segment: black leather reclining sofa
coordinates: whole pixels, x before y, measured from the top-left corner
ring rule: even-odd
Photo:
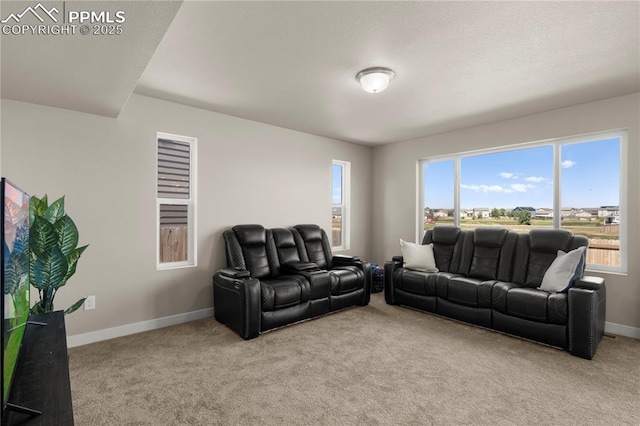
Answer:
[[[244,339],[256,338],[260,333],[282,326],[316,317],[354,305],[367,305],[370,300],[371,277],[370,264],[356,257],[332,255],[330,243],[324,230],[316,225],[298,225],[292,228],[266,229],[260,225],[238,225],[223,233],[228,267],[220,270],[213,277],[214,318],[236,331]]]
[[[564,349],[577,356],[588,359],[592,358],[603,335],[606,310],[606,291],[603,278],[582,276],[567,292],[551,293],[538,289],[545,273],[556,257],[558,250],[569,251],[581,246],[588,246],[588,238],[574,235],[569,231],[560,229],[534,229],[524,235],[502,228],[486,227],[466,231],[452,226],[437,226],[425,233],[422,245],[433,243],[434,255],[438,272],[422,272],[403,268],[403,257],[397,256],[385,264],[385,300],[390,305],[404,305],[529,339]]]

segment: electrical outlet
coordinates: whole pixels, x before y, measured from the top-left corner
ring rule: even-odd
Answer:
[[[86,298],[84,302],[84,310],[91,310],[95,309],[95,297],[96,296],[92,295]]]

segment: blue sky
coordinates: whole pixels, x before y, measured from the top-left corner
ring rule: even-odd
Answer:
[[[479,207],[512,209],[517,206],[530,206],[536,208],[553,207],[553,145],[480,155],[461,157],[460,203],[463,209]],[[619,138],[613,138],[573,144],[566,144],[561,146],[561,207],[594,207],[619,204],[619,181],[620,147]],[[454,164],[453,160],[425,163],[425,206],[433,208],[453,208]]]
[[[332,196],[333,204],[341,204],[342,192],[342,166],[340,165],[333,164],[332,169]]]

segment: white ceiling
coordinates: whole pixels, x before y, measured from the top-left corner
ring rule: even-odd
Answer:
[[[1,35],[1,66],[0,93],[3,98],[23,101],[112,117],[117,117],[130,95],[179,8],[182,2],[160,2],[153,4],[147,1],[135,2],[111,1],[42,1],[43,5],[49,10],[55,7],[58,12],[53,14],[59,21],[55,23],[41,13],[46,20],[42,23],[29,13],[20,20],[19,25],[63,25],[63,10],[90,11],[108,11],[113,14],[119,10],[125,10],[125,20],[122,35],[81,35],[78,24],[74,35]],[[21,13],[29,6],[36,6],[40,0],[11,2],[2,0],[0,10],[0,20],[4,20],[11,13]]]
[[[640,91],[640,2],[269,2],[224,2],[184,1],[158,46],[158,35],[177,8],[174,2],[126,2],[126,11],[135,5],[145,11],[132,26],[134,35],[116,43],[111,39],[101,52],[84,40],[65,42],[2,37],[2,97],[112,116],[117,115],[132,88],[137,93],[310,133],[368,145],[388,143]],[[392,67],[397,76],[386,91],[375,95],[362,91],[354,77],[359,70],[374,66]],[[73,89],[80,86],[93,88],[89,93]],[[60,94],[70,91],[73,95],[57,99]],[[149,62],[142,73],[141,62]]]

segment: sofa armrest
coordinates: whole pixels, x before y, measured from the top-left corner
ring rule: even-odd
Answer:
[[[313,271],[319,269],[316,263],[310,262],[296,261],[294,262],[288,262],[282,265],[282,270],[286,273],[296,273],[304,271]]]
[[[569,316],[568,320],[569,350],[573,355],[592,360],[598,345],[604,334],[606,314],[606,287],[603,279],[598,277],[589,277],[585,276],[578,280],[568,292],[568,300]]]
[[[310,295],[311,300],[315,300],[319,299],[328,298],[330,294],[331,280],[330,273],[326,270],[319,270],[316,265],[316,270],[302,270],[290,273],[295,275],[299,275],[304,277],[309,282],[311,294]]]
[[[225,268],[218,271],[220,275],[228,278],[237,279],[249,278],[250,277],[250,273],[248,270],[244,270],[239,268]]]
[[[246,340],[254,338],[260,334],[261,322],[261,296],[260,281],[246,276],[247,271],[236,270],[231,268],[227,268],[217,271],[213,278],[214,317],[220,322],[225,324]]]
[[[395,292],[394,273],[397,269],[402,268],[402,256],[394,256],[392,261],[385,262],[384,267],[384,290],[385,300],[387,304],[392,305],[396,305],[395,296]]]
[[[398,255],[400,256],[393,256],[392,259],[393,262],[398,262],[402,267],[404,260],[402,255]]]
[[[333,255],[332,258],[334,265],[337,266],[354,265],[360,262],[360,258],[357,256],[337,255]]]
[[[584,276],[575,281],[573,288],[579,288],[591,290],[600,290],[604,285],[604,279],[599,277],[588,276]]]

